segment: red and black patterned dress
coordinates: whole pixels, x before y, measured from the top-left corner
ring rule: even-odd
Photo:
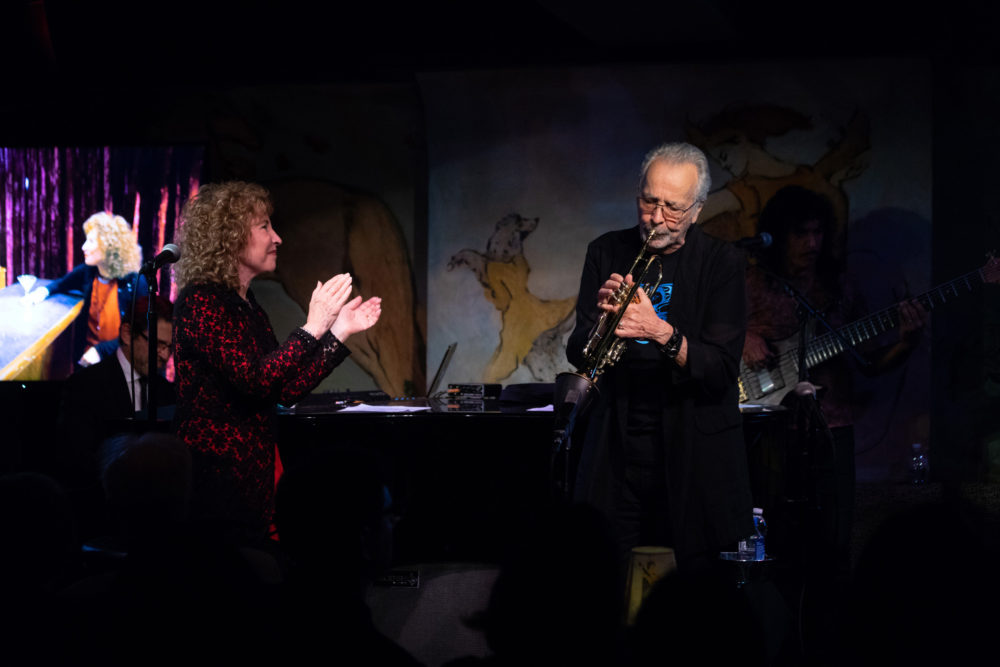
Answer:
[[[197,517],[238,521],[255,534],[263,534],[273,516],[277,438],[275,405],[291,405],[306,395],[349,354],[348,348],[328,332],[318,340],[302,329],[295,329],[284,343],[279,345],[267,316],[249,291],[245,301],[234,290],[215,284],[188,285],[179,295],[174,312],[175,363],[177,380],[177,402],[175,421],[177,435],[188,444],[192,455],[195,490],[194,510]]]

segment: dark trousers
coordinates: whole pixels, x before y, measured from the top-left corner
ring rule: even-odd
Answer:
[[[633,546],[673,546],[666,483],[666,472],[663,464],[649,463],[627,463],[621,486],[621,492],[615,506],[613,521],[623,562],[627,563]]]

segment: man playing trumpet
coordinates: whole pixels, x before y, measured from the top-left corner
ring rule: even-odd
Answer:
[[[588,420],[573,495],[604,510],[615,528],[624,560],[635,545],[673,546],[681,569],[705,566],[752,531],[752,505],[739,406],[737,379],[745,332],[744,258],[738,250],[705,234],[695,224],[711,185],[705,154],[687,143],[670,143],[652,150],[643,162],[637,200],[638,226],[606,233],[589,244],[581,281],[575,327],[566,350],[569,361],[585,371],[594,361],[583,354],[602,312],[617,313],[616,292],[634,279],[616,272],[627,271],[647,240],[646,251],[659,259],[660,281],[649,291],[639,289],[611,334],[627,342],[620,360],[605,367],[599,382],[600,396]],[[645,284],[648,276],[634,277]]]

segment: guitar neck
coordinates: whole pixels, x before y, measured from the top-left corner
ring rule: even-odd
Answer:
[[[897,327],[900,320],[898,303],[844,326],[836,331],[818,336],[807,344],[806,353],[806,363],[809,368],[830,359],[851,347],[859,344]],[[913,299],[929,311],[959,296],[970,293],[984,283],[983,269],[977,269],[933,288]]]
[[[740,368],[740,400],[744,402],[751,400],[769,404],[776,404],[793,388],[795,379],[799,374],[799,349],[791,338],[773,343],[779,351],[774,364],[762,369],[750,369],[741,359]],[[846,325],[835,331],[818,336],[807,344],[804,357],[807,369],[829,360],[851,347],[873,338],[898,326],[900,321],[898,304]],[[997,284],[1000,280],[1000,258],[992,257],[985,266],[940,285],[913,299],[929,311],[959,296],[970,293],[984,283]]]

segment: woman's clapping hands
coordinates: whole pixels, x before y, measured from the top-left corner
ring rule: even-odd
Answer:
[[[316,338],[321,337],[326,331],[330,330],[334,322],[350,296],[352,285],[352,279],[349,273],[337,274],[325,283],[318,282],[312,294],[306,324],[301,327]]]
[[[381,297],[372,297],[362,302],[362,296],[357,296],[343,306],[332,327],[331,331],[341,342],[345,342],[350,335],[367,330],[377,322],[381,313]]]

